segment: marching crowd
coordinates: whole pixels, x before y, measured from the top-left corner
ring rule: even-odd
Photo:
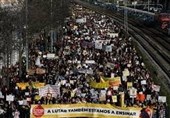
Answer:
[[[45,52],[46,48],[45,39],[40,36],[31,43],[29,45],[29,60],[30,69],[34,70],[38,68],[42,69],[39,74],[26,72],[24,62],[22,68],[22,77],[19,79],[19,63],[10,67],[8,70],[4,67],[2,70],[2,75],[0,80],[5,81],[7,73],[10,80],[10,85],[8,89],[6,86],[1,87],[0,105],[2,117],[7,118],[29,118],[30,108],[30,104],[63,104],[86,103],[109,103],[117,106],[130,107],[145,107],[149,106],[153,108],[153,114],[158,118],[166,118],[166,100],[159,101],[159,85],[154,85],[153,80],[141,57],[137,52],[130,36],[127,36],[122,26],[116,23],[113,19],[103,15],[97,14],[78,5],[73,4],[72,9],[72,15],[65,20],[65,25],[63,28],[63,37],[58,41],[54,47],[56,50],[55,55],[51,58],[47,58],[48,54],[54,52]],[[34,82],[38,82],[45,83],[45,85],[55,85],[59,87],[59,92],[54,98],[51,94],[46,96],[36,97],[40,94],[38,89],[31,84]],[[24,90],[16,85],[21,82],[28,82],[28,85]],[[7,95],[15,96],[13,100],[7,100]],[[119,82],[115,84],[114,82],[114,78],[120,78]],[[133,96],[131,94],[132,88],[137,95]],[[94,86],[90,83],[95,83],[101,86]],[[120,93],[125,94],[123,99]],[[108,85],[103,86],[103,84],[108,82]],[[125,100],[122,104],[120,99]],[[112,98],[116,95],[116,100]]]

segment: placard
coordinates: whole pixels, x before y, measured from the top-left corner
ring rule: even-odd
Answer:
[[[108,62],[107,62],[106,66],[112,69],[116,66],[112,63]]]
[[[133,83],[131,82],[127,82],[127,88],[128,90],[133,87]]]
[[[35,73],[35,69],[28,69],[27,74],[30,75],[34,75]]]
[[[129,90],[130,94],[130,98],[136,98],[137,93],[137,89],[133,88],[129,89],[130,91]]]
[[[146,100],[151,100],[151,96],[152,95],[148,94],[147,93]]]
[[[159,96],[158,99],[159,102],[165,103],[166,101],[166,96]]]
[[[128,69],[126,69],[128,68],[124,69],[123,74],[123,76],[129,76],[130,74]]]
[[[0,114],[2,114],[6,112],[2,109],[0,109]]]
[[[111,37],[112,38],[118,37],[118,33],[108,33],[107,35]]]
[[[111,74],[111,78],[114,78],[114,75],[116,74],[112,73]]]
[[[21,101],[18,101],[19,105],[23,105],[23,100],[19,100]]]
[[[112,96],[112,100],[114,104],[115,103],[117,102],[117,96]]]
[[[14,101],[14,96],[12,95],[7,95],[6,97],[6,101]]]
[[[117,86],[113,86],[113,90],[118,90],[119,87]]]
[[[127,81],[127,77],[126,76],[122,76],[122,80],[126,82]]]
[[[29,96],[28,98],[27,96],[26,101],[31,102],[31,98]]]
[[[157,92],[161,91],[160,90],[160,86],[156,85],[152,85],[152,89]]]
[[[52,94],[52,97],[55,97],[60,96],[60,87],[56,85],[47,85],[39,89],[39,96],[43,97],[46,96],[48,95],[46,94],[50,94],[48,93]]]
[[[93,60],[86,60],[85,63],[88,64],[95,64],[95,61]]]
[[[112,52],[112,46],[110,45],[105,45],[104,47],[104,51],[108,52]]]
[[[27,100],[23,100],[23,105],[28,105],[28,104]]]
[[[1,90],[0,92],[0,98],[4,98],[4,95],[3,97]]]
[[[47,59],[54,59],[55,58],[55,54],[53,53],[48,53],[47,55]]]
[[[29,96],[29,92],[25,92],[25,95],[28,96]]]
[[[102,101],[100,102],[105,101],[106,101],[106,90],[101,90],[99,96],[99,101]]]
[[[147,85],[146,80],[142,80],[141,83],[141,85],[146,85],[146,83]]]
[[[46,70],[42,68],[37,68],[36,70],[36,74],[41,75],[41,74],[45,74],[46,72]]]
[[[76,23],[86,23],[86,18],[78,18],[77,20],[76,18]]]
[[[100,51],[103,47],[103,43],[101,42],[95,41],[95,49],[100,49]]]

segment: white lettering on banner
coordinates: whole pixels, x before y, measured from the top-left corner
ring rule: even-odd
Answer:
[[[92,108],[84,107],[86,108],[79,107],[77,108],[64,108],[60,109],[62,108],[56,109],[58,108],[53,108],[45,109],[45,110],[44,114],[51,115],[49,114],[53,114],[53,115],[57,113],[57,114],[61,114],[66,113],[73,114],[77,113],[75,114],[87,113],[100,114],[104,114],[118,116],[136,116],[140,114],[132,111],[120,110],[116,110],[116,109],[114,110],[110,109],[96,108]]]
[[[125,117],[129,117],[138,118],[140,114],[140,111],[134,111],[136,110],[130,111],[125,110],[113,109],[98,108],[88,107],[77,107],[73,108],[50,108],[44,109],[44,115],[60,115],[58,116],[65,114],[65,115],[68,114],[72,115],[77,114],[98,114],[110,116],[115,116],[120,117],[118,116],[122,117],[120,116]]]

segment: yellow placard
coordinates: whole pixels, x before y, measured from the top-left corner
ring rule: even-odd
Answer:
[[[26,89],[27,85],[28,86],[30,85],[27,83],[21,82],[23,83],[16,83],[17,86],[22,90]]]
[[[112,100],[114,103],[117,102],[117,96],[112,96]]]
[[[132,88],[133,84],[132,82],[127,82],[127,89],[128,89]]]
[[[32,86],[33,88],[37,88],[37,89],[45,86],[45,83],[37,82],[31,82],[31,86],[28,82],[23,82],[15,84],[20,88],[22,89],[20,90],[25,90],[27,88],[25,87]]]
[[[94,81],[92,81],[90,82],[90,86],[94,88],[107,88],[111,86],[119,86],[121,84],[121,80],[120,77],[108,78],[102,77],[99,79],[103,78],[101,79],[103,80],[98,83]]]

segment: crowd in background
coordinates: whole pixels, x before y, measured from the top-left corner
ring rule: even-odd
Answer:
[[[6,86],[1,87],[1,92],[4,97],[0,98],[0,107],[2,110],[4,118],[29,118],[30,108],[30,104],[63,104],[86,103],[109,103],[117,106],[121,106],[120,99],[120,93],[124,92],[124,107],[145,107],[149,106],[154,109],[153,113],[155,117],[162,118],[166,118],[166,103],[160,102],[158,101],[159,91],[153,89],[153,79],[143,62],[142,57],[138,54],[132,41],[132,37],[126,35],[122,26],[116,23],[113,19],[106,16],[98,14],[94,12],[81,7],[81,6],[73,4],[72,7],[72,15],[65,20],[65,26],[63,26],[63,36],[54,47],[56,51],[55,54],[55,58],[49,59],[44,55],[54,52],[46,52],[45,49],[46,46],[45,41],[50,42],[50,40],[42,38],[41,34],[29,44],[29,66],[32,70],[39,68],[46,70],[43,74],[35,74],[37,73],[29,74],[25,70],[23,61],[22,76],[19,78],[19,63],[10,67],[8,69],[4,67],[2,70],[1,83],[7,79],[7,73],[10,80],[9,88]],[[39,95],[39,90],[31,85],[34,82],[39,82],[51,85],[59,86],[60,92],[57,97],[52,97],[44,96],[36,100],[36,96]],[[105,88],[101,87],[93,88],[90,82],[102,83],[103,78],[115,78],[120,76],[121,84],[116,87],[112,86],[111,85]],[[137,89],[137,94],[142,94],[143,98],[142,100],[136,97],[132,98],[130,95],[130,91],[127,86],[127,83],[132,83],[131,88]],[[28,82],[30,85],[23,90],[16,85],[20,82]],[[15,96],[14,101],[6,101],[6,95],[10,94]],[[26,100],[23,106],[18,102],[22,100]],[[117,102],[113,101],[112,96],[117,96]],[[123,71],[128,71],[128,75],[124,77]],[[105,95],[104,100],[99,99],[103,93]],[[146,96],[150,94],[150,98]]]

